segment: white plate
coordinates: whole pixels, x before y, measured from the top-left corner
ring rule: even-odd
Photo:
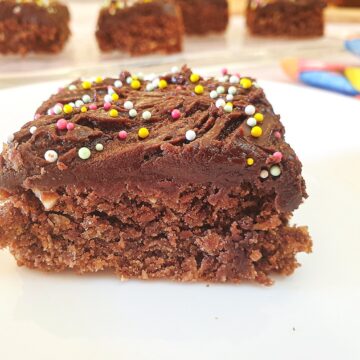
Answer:
[[[0,252],[0,359],[79,359],[173,360],[178,359],[236,360],[263,359],[360,359],[358,335],[360,320],[359,302],[360,298],[360,239],[359,214],[360,192],[360,142],[360,101],[321,91],[282,84],[263,82],[264,87],[277,112],[282,113],[282,119],[287,129],[287,139],[293,146],[302,160],[310,198],[296,213],[294,221],[300,224],[308,224],[314,240],[314,254],[299,256],[302,266],[292,277],[278,278],[274,286],[269,288],[249,284],[237,286],[225,285],[183,284],[156,282],[121,281],[113,276],[103,274],[84,276],[68,274],[48,274],[17,267],[12,257],[5,251]],[[0,92],[1,132],[2,138],[30,119],[37,105],[55,88],[55,84],[44,84]]]

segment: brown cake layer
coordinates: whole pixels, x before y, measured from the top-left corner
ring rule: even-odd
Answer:
[[[295,2],[287,0],[249,0],[246,15],[247,27],[251,34],[263,36],[301,37],[313,37],[322,36],[324,32],[324,20],[323,11],[325,6],[325,2],[321,0],[300,0]]]
[[[26,1],[4,0],[0,2],[0,53],[7,54],[11,53],[24,55],[31,52],[40,53],[59,53],[63,48],[70,35],[69,24],[70,17],[67,7],[60,3],[56,2]]]
[[[360,7],[360,0],[328,0],[329,5],[330,4],[333,4],[337,6],[350,7]]]
[[[11,197],[0,211],[1,241],[8,246],[20,265],[51,271],[59,271],[69,268],[81,272],[92,272],[106,269],[126,278],[164,278],[176,280],[238,282],[245,280],[255,280],[264,284],[270,284],[269,273],[291,274],[298,265],[294,255],[298,252],[310,252],[311,244],[306,228],[295,228],[287,225],[289,215],[277,212],[273,207],[275,194],[261,194],[249,184],[223,189],[210,185],[170,184],[171,189],[157,189],[129,183],[123,185],[126,189],[110,198],[105,198],[93,191],[70,186],[58,191],[59,198],[57,203],[50,211],[45,211],[34,194],[29,192]]]
[[[53,96],[38,109],[34,120],[24,125],[4,147],[0,160],[0,187],[3,199],[0,214],[0,246],[9,247],[20,264],[47,270],[63,270],[69,268],[84,272],[108,269],[123,277],[136,278],[162,278],[189,281],[231,281],[254,280],[266,284],[270,283],[269,275],[274,272],[289,274],[297,267],[296,254],[302,251],[311,252],[311,241],[305,228],[292,227],[287,223],[292,213],[307,195],[301,173],[301,163],[284,139],[284,128],[266,98],[262,89],[250,78],[226,75],[219,78],[203,78],[186,67],[179,71],[156,78],[142,78],[123,71],[117,79],[98,79],[94,82],[76,81]]]
[[[172,0],[132,1],[117,0],[111,2],[109,6],[104,7],[100,12],[98,20],[96,35],[99,47],[102,51],[107,52],[118,50],[124,51],[134,55],[141,55],[155,53],[164,53],[169,54],[181,51],[184,31],[182,18],[180,10]]]
[[[181,9],[186,33],[192,35],[196,34],[201,35],[213,32],[224,32],[227,28],[229,17],[228,4],[227,0],[175,0]]]

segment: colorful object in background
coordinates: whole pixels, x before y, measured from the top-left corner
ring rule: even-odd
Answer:
[[[281,65],[286,74],[294,80],[300,81],[308,85],[340,93],[345,95],[354,96],[360,99],[360,66],[355,66],[343,64],[329,63],[318,61],[297,59],[295,58],[289,58],[282,61]],[[350,49],[352,53],[360,55],[360,38],[345,41],[345,48]]]
[[[308,85],[324,89],[341,93],[345,95],[354,96],[360,94],[360,93],[353,88],[351,84],[342,74],[334,72],[320,71],[307,71],[300,73],[299,78],[302,82]]]
[[[358,56],[360,56],[360,38],[358,35],[358,37],[351,39],[345,41],[345,48],[352,53]]]
[[[344,70],[345,75],[350,82],[354,89],[360,92],[360,67],[349,67]]]

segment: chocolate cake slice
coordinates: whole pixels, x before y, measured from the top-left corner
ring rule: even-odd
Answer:
[[[306,196],[300,161],[284,139],[285,129],[261,89],[254,80],[236,75],[225,75],[219,78],[204,78],[185,67],[159,78],[135,76],[124,70],[117,79],[98,78],[94,81],[76,81],[52,96],[37,111],[34,120],[27,123],[8,140],[0,158],[0,185],[1,193],[0,222],[0,247],[8,247],[20,265],[51,271],[71,269],[81,273],[107,269],[124,278],[167,279],[186,281],[240,282],[246,280],[254,280],[263,284],[271,284],[270,273],[291,274],[298,265],[295,257],[298,252],[311,252],[311,242],[306,228],[288,225],[290,217]]]
[[[182,51],[183,32],[184,33],[182,17],[179,7],[171,0],[112,0],[106,2],[99,15],[96,34],[99,47],[104,52],[119,50],[127,52],[133,55],[142,55],[156,53],[164,53],[168,54]]]
[[[266,36],[297,37],[315,37],[322,36],[324,32],[324,18],[323,11],[327,3],[322,0],[298,0],[294,1],[290,0],[248,0],[248,5],[246,15],[247,26],[250,33],[255,35]]]
[[[342,7],[360,7],[360,0],[328,0],[328,3],[331,4]]]
[[[186,33],[190,35],[202,35],[210,33],[220,33],[225,31],[228,25],[229,15],[228,4],[227,0],[175,0],[180,7],[182,12],[184,23]]]
[[[62,50],[70,35],[69,24],[70,17],[68,9],[66,6],[56,1],[34,0],[0,0],[0,53],[5,54],[19,54],[24,55],[31,52],[38,53],[57,53]]]

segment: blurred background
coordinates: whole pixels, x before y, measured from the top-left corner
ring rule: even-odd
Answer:
[[[280,61],[289,56],[293,57],[353,64],[356,58],[344,49],[344,40],[360,34],[360,8],[328,6],[325,12],[326,24],[324,36],[310,39],[294,39],[262,38],[250,36],[247,31],[244,16],[247,0],[229,0],[230,20],[226,33],[219,35],[195,36],[185,36],[184,51],[173,55],[150,55],[138,57],[132,57],[127,54],[118,52],[102,54],[99,50],[94,36],[98,14],[103,1],[99,0],[63,0],[69,7],[71,14],[71,26],[72,35],[64,50],[56,55],[30,55],[23,57],[10,55],[0,57],[0,88],[50,80],[62,80],[67,81],[73,78],[100,75],[113,75],[118,74],[120,69],[124,69],[157,72],[167,71],[175,64],[187,64],[193,67],[210,69],[224,67],[267,80],[292,81],[283,71],[279,65]]]

